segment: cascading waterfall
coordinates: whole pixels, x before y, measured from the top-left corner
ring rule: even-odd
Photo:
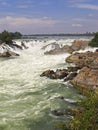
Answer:
[[[51,115],[51,111],[57,109],[64,110],[73,106],[69,103],[75,101],[76,101],[81,98],[81,96],[75,88],[68,83],[65,83],[61,80],[52,80],[45,77],[40,77],[40,74],[45,70],[50,69],[65,68],[69,65],[65,63],[65,58],[70,54],[52,55],[44,55],[44,52],[49,49],[50,50],[52,46],[51,45],[44,50],[41,48],[44,46],[55,42],[62,46],[68,44],[72,45],[71,44],[74,39],[57,39],[59,40],[53,39],[41,39],[36,40],[33,40],[25,41],[24,44],[30,48],[20,51],[22,52],[18,51],[20,53],[20,57],[15,57],[6,59],[2,58],[0,60],[0,130],[53,130],[56,123],[62,121],[66,120],[66,117],[57,117],[52,114]],[[65,101],[57,97],[63,96],[65,97]],[[16,43],[20,45],[21,40],[17,40]]]

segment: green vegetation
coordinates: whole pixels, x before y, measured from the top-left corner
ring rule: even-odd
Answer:
[[[79,106],[79,108],[75,110],[74,111],[75,114],[74,117],[71,122],[70,121],[69,127],[65,127],[67,126],[63,124],[64,125],[58,125],[60,126],[59,129],[60,130],[98,130],[98,94],[94,93],[95,92],[91,92],[88,94],[87,95],[86,99],[85,99],[78,104]]]
[[[22,35],[20,34],[22,33],[16,32],[14,33],[6,31],[5,29],[0,35],[0,37],[1,43],[5,42],[7,44],[11,44],[13,39],[20,39]]]
[[[83,109],[82,111],[77,113],[75,117],[72,121],[70,125],[71,129],[72,130],[98,130],[98,95],[94,93],[90,93],[85,100],[80,103],[79,102],[79,106]]]
[[[98,32],[96,33],[95,34],[94,38],[90,41],[89,46],[94,47],[98,47]]]

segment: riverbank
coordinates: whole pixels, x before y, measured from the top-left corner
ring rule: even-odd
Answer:
[[[98,110],[98,88],[98,49],[96,48],[92,48],[93,51],[84,51],[84,53],[82,49],[82,53],[80,50],[82,48],[82,44],[84,50],[88,46],[86,42],[80,41],[81,42],[77,41],[73,42],[79,44],[72,44],[70,48],[76,48],[76,51],[80,51],[81,52],[78,52],[70,51],[74,54],[72,54],[66,58],[66,62],[74,65],[74,67],[69,67],[65,69],[57,69],[56,71],[52,70],[47,70],[42,73],[41,76],[45,76],[51,79],[63,79],[64,82],[69,82],[75,87],[77,87],[80,92],[86,96],[86,99],[81,101],[79,104],[77,104],[75,109],[71,108],[70,109],[65,111],[65,112],[60,111],[60,112],[55,110],[53,114],[54,114],[57,116],[65,115],[65,113],[66,113],[71,116],[73,116],[73,118],[69,124],[69,126],[64,124],[64,123],[59,124],[56,129],[63,130],[81,130],[85,129],[86,130],[90,130],[92,129],[97,130],[98,128],[98,114],[97,116]],[[54,54],[55,51],[57,53],[56,49],[47,53],[54,52],[51,54]],[[78,45],[78,50],[76,46],[73,45]],[[69,49],[66,50],[70,53]],[[64,97],[62,97],[60,98],[64,99]],[[86,46],[84,46],[85,44],[86,43]],[[80,48],[79,46],[80,43]],[[67,47],[68,49],[68,46]]]

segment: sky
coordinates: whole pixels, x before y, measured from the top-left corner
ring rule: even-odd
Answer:
[[[17,31],[22,33],[23,34],[43,34],[48,33],[46,34],[61,33],[78,33],[93,32],[97,32],[98,30],[98,0],[0,0],[0,32],[4,31],[2,30],[6,30],[12,32],[13,32]]]

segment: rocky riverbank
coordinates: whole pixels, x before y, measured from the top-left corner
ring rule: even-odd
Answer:
[[[47,70],[42,73],[41,76],[45,76],[51,79],[63,79],[64,82],[69,81],[70,81],[70,83],[76,86],[77,86],[84,94],[85,90],[91,89],[90,90],[96,89],[97,91],[98,87],[98,51],[96,50],[97,51],[93,52],[88,51],[83,53],[78,53],[78,52],[71,54],[68,58],[67,56],[66,62],[71,63],[72,63],[76,66],[74,67],[69,67],[66,69],[58,69],[55,71],[51,70]],[[74,41],[72,45],[70,46],[71,50],[71,52],[73,52],[77,51],[81,49],[85,49],[88,45],[88,41]],[[64,51],[62,52],[62,48],[56,49],[55,49],[49,52],[47,54],[56,54],[61,51],[62,53],[66,52],[66,51]],[[69,51],[67,48],[67,51],[68,53]],[[64,45],[63,50],[65,47]],[[61,49],[60,50],[60,51],[57,50]],[[49,53],[52,52],[54,53]]]

